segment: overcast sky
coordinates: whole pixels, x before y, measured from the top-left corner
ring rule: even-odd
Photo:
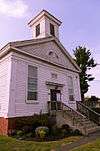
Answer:
[[[30,29],[27,25],[28,21],[32,18],[43,9],[45,9],[51,13],[56,17],[62,21],[62,24],[60,30],[60,40],[70,54],[73,54],[73,49],[77,46],[81,45],[86,47],[91,50],[92,56],[95,58],[96,62],[100,64],[100,0],[0,0],[0,48],[4,46],[7,42],[11,41],[20,40],[31,39],[32,37],[32,33]],[[100,65],[99,65],[94,69],[92,69],[91,73],[95,76],[95,80],[94,81],[90,83],[90,88],[87,94],[88,95],[95,95],[100,97],[100,91],[99,93],[100,85]]]

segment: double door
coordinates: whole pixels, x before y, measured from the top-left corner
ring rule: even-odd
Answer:
[[[51,106],[51,110],[60,110],[61,108],[61,91],[59,90],[51,89],[50,92]]]

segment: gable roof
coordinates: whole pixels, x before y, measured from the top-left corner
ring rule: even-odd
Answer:
[[[45,38],[35,39],[20,41],[12,42],[9,43],[0,50],[0,58],[4,56],[11,51],[15,51],[19,53],[19,52],[30,56],[32,55],[28,53],[21,50],[20,47],[24,46],[28,46],[33,45],[40,44],[53,41],[55,42],[62,52],[68,59],[75,68],[77,71],[77,72],[81,72],[80,68],[78,66],[71,56],[70,55],[66,50],[59,40],[55,37],[49,36],[51,37],[46,38],[48,37]],[[41,58],[38,56],[36,56],[34,55],[35,58],[40,59],[45,61],[49,61],[48,60]]]

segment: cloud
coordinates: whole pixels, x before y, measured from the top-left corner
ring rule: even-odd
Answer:
[[[26,3],[22,0],[0,0],[0,14],[3,14],[7,16],[14,17],[18,17],[18,18],[26,16],[28,11],[28,7]]]

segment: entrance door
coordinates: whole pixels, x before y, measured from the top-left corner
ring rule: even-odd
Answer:
[[[61,91],[59,90],[52,89],[50,90],[51,102],[51,110],[55,110],[60,109],[61,99]]]

